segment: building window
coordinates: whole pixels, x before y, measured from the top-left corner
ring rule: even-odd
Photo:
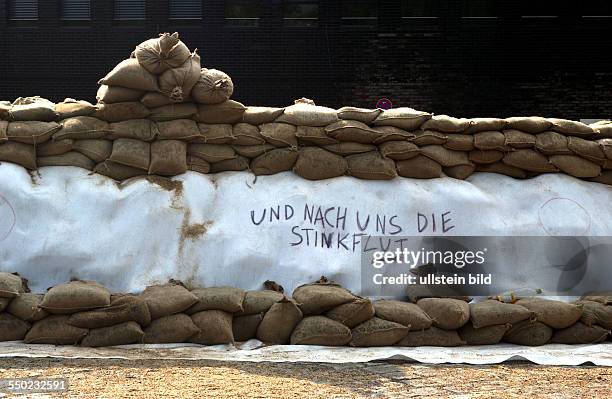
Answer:
[[[169,5],[169,13],[170,19],[177,20],[198,20],[202,19],[202,0],[170,0]]]
[[[233,0],[227,0],[225,7],[225,17],[226,25],[240,27],[257,27],[259,24],[261,9],[261,1]]]
[[[285,0],[283,10],[283,18],[285,26],[294,27],[315,27],[318,25],[319,9],[319,5],[317,1],[295,0]]]
[[[126,20],[130,21],[135,20],[145,20],[146,10],[146,0],[115,0],[114,11],[114,20]]]
[[[439,17],[438,8],[438,1],[434,0],[402,0],[402,19],[435,19]]]
[[[467,19],[492,19],[497,18],[496,2],[491,1],[487,0],[465,0],[463,3],[462,18]]]
[[[62,19],[69,21],[78,21],[89,20],[91,19],[90,8],[90,0],[62,0]]]
[[[8,2],[9,8],[9,19],[15,21],[27,21],[38,20],[38,0],[11,0]]]
[[[346,26],[376,26],[378,22],[378,0],[344,0],[342,6],[342,24]]]

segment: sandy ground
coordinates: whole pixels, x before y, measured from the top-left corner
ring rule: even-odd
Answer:
[[[314,398],[391,398],[399,397],[469,398],[612,398],[612,368],[594,367],[545,367],[522,363],[507,364],[495,366],[436,366],[395,362],[356,364],[326,364],[248,363],[205,361],[173,361],[155,360],[151,361],[37,359],[0,359],[0,378],[33,377],[63,377],[69,380],[69,390],[61,394],[20,395],[24,397],[134,398],[196,398],[200,397],[231,398],[303,397]]]

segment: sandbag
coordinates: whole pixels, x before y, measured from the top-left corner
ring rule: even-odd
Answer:
[[[1,298],[0,296],[0,312],[3,312],[8,306],[11,301],[11,298]]]
[[[170,99],[167,95],[157,92],[148,92],[141,97],[140,102],[148,108],[151,109],[177,104]],[[191,102],[191,99],[187,98],[188,99],[184,99],[184,103],[187,103]],[[193,105],[194,113],[195,114],[196,107],[197,106]],[[182,105],[183,103],[177,103]]]
[[[156,285],[147,287],[139,296],[146,302],[149,309],[152,320],[166,316],[180,313],[188,309],[198,301],[197,297],[183,286],[177,284],[170,283],[162,285]]]
[[[86,139],[100,139],[112,132],[111,125],[107,122],[93,117],[83,116],[63,120],[60,127],[62,128],[53,135],[53,140],[56,141],[67,139],[81,140]]]
[[[311,345],[334,346],[343,346],[347,344],[351,341],[351,330],[343,324],[323,316],[311,316],[309,317],[304,317],[291,334],[290,341],[290,345]]]
[[[471,134],[480,132],[491,131],[500,131],[506,128],[507,123],[504,119],[494,118],[472,118],[468,120],[471,122],[464,132],[466,134]]]
[[[359,325],[351,330],[352,339],[348,345],[356,347],[367,347],[390,346],[394,345],[404,338],[408,334],[410,327],[382,319],[377,317],[374,317]]]
[[[259,325],[263,319],[263,314],[259,313],[257,314],[233,317],[232,330],[235,342],[242,342],[247,341],[256,337],[257,331]]]
[[[0,101],[0,120],[6,120],[10,119],[9,114],[10,109],[12,105],[9,101]]]
[[[117,86],[113,86],[101,85],[97,91],[96,98],[99,103],[108,104],[124,102],[131,102],[138,101],[144,96],[145,92],[140,90],[131,89],[123,87]]]
[[[443,145],[447,142],[448,138],[445,133],[443,133],[431,130],[426,130],[424,131],[421,130],[413,132],[414,136],[415,137],[410,139],[411,142],[421,147],[425,146],[434,145]]]
[[[95,167],[95,162],[86,156],[79,152],[73,151],[61,155],[45,157],[39,157],[36,162],[38,167],[55,166],[73,166],[82,168],[88,170],[93,170]]]
[[[196,326],[191,318],[187,314],[179,313],[158,318],[152,321],[150,325],[144,330],[144,334],[143,343],[149,344],[178,343],[184,342],[190,339],[191,337],[200,332],[200,329]]]
[[[186,161],[187,144],[184,142],[176,140],[160,140],[152,143],[150,148],[151,154],[150,163],[148,172],[152,175],[171,176],[179,175],[185,173],[187,170],[187,159]]]
[[[572,154],[572,151],[568,147],[568,141],[567,137],[561,134],[554,132],[549,131],[542,133],[536,135],[536,145],[537,150],[544,154],[548,155],[563,154]]]
[[[190,52],[186,45],[179,39],[179,34],[175,32],[174,34],[164,33],[160,34],[158,38],[148,39],[137,46],[134,52],[134,56],[142,67],[154,75],[159,75],[171,68],[176,68],[182,65],[190,56]]]
[[[224,145],[210,144],[189,144],[187,148],[187,153],[190,155],[195,156],[206,161],[206,162],[213,163],[236,158],[236,154],[234,150],[231,146]]]
[[[462,286],[450,285],[420,284],[410,284],[406,286],[406,294],[410,302],[415,303],[424,298],[448,298],[463,301],[469,303],[473,298],[467,295],[466,296]]]
[[[282,300],[272,305],[270,309],[265,314],[258,328],[256,336],[258,340],[266,343],[282,345],[289,343],[292,332],[302,319],[303,315],[301,311],[295,302],[284,297]]]
[[[359,297],[353,301],[335,307],[331,310],[325,313],[325,316],[333,320],[341,323],[351,329],[375,316],[375,309],[371,300],[364,298],[359,298]]]
[[[591,136],[597,133],[597,131],[588,125],[581,122],[563,119],[553,118],[547,119],[552,123],[551,130],[557,132],[570,136]]]
[[[410,178],[415,178],[428,179],[441,177],[442,172],[442,168],[440,164],[433,160],[422,155],[417,155],[416,157],[406,160],[396,162],[397,172],[400,176]]]
[[[385,110],[373,121],[373,125],[380,126],[380,125],[393,126],[410,131],[418,129],[424,122],[432,118],[431,114],[422,111],[418,111],[411,108],[404,107],[402,108],[397,108]]]
[[[52,314],[70,314],[85,310],[107,307],[110,305],[110,292],[104,287],[96,282],[76,280],[71,282],[57,285],[48,290],[39,306]]]
[[[245,296],[245,291],[237,288],[229,287],[210,287],[206,288],[198,288],[191,291],[198,298],[198,301],[184,313],[191,315],[198,312],[206,310],[221,310],[230,313],[235,313],[243,310],[242,304]]]
[[[151,322],[151,315],[147,304],[143,298],[133,295],[126,295],[111,299],[110,306],[92,310],[72,314],[66,323],[77,327],[94,329],[111,326],[127,322],[135,322],[144,327],[148,326]]]
[[[519,150],[507,153],[505,155],[502,161],[506,164],[518,168],[533,172],[546,173],[557,172],[558,170],[556,166],[549,162],[547,157],[536,151],[529,149],[519,149]]]
[[[504,303],[494,300],[489,300],[481,302],[475,303],[469,305],[470,311],[470,319],[474,328],[478,329],[489,326],[507,324],[514,324],[520,321],[526,320],[536,316],[533,312],[526,308],[520,305]]]
[[[151,115],[151,111],[139,102],[117,102],[119,103],[105,104],[98,105],[98,106],[93,116],[97,118],[111,123],[124,121],[132,119],[143,119]]]
[[[283,114],[276,119],[276,122],[282,122],[297,126],[326,126],[334,123],[338,121],[337,111],[330,108],[304,103],[297,103],[285,108]]]
[[[187,155],[187,162],[188,170],[193,171],[204,174],[210,173],[210,163],[198,157],[191,155]]]
[[[540,133],[549,130],[552,126],[552,122],[542,117],[532,116],[534,117],[515,117],[507,118],[506,122],[509,129],[513,129],[529,133],[534,134]]]
[[[505,146],[518,149],[533,148],[536,144],[536,136],[517,130],[508,129],[510,130],[504,130],[503,133],[505,137]]]
[[[420,148],[420,153],[425,156],[435,161],[441,165],[445,167],[449,167],[461,165],[470,165],[470,161],[466,152],[449,150],[442,146],[434,145],[430,145]]]
[[[124,138],[135,139],[143,141],[153,141],[159,134],[158,124],[147,119],[132,119],[126,121],[115,123],[111,123],[110,126],[111,134],[107,137],[113,140],[120,138]]]
[[[9,123],[6,134],[9,140],[26,144],[40,144],[49,140],[56,132],[62,128],[60,124],[53,122],[24,121],[20,122],[13,122]]]
[[[418,301],[417,304],[433,321],[433,325],[446,330],[455,330],[466,324],[470,318],[470,307],[466,302],[461,300],[448,298],[423,298]]]
[[[23,291],[23,282],[21,278],[18,274],[9,273],[5,272],[0,272],[0,298],[13,298],[20,295]]]
[[[472,123],[470,120],[461,118],[461,119],[448,116],[449,115],[434,115],[432,118],[426,121],[422,124],[421,129],[426,130],[433,130],[448,133],[460,133],[465,131]]]
[[[580,178],[587,178],[596,177],[601,174],[601,167],[595,163],[578,156],[570,155],[553,155],[549,157],[550,162],[563,172],[569,175]]]
[[[576,305],[558,301],[535,298],[531,298],[527,299],[521,299],[515,303],[521,305],[535,313],[536,320],[556,329],[563,329],[568,327],[575,323],[581,318],[582,312],[581,308]]]
[[[612,329],[612,306],[610,306],[597,302],[585,300],[575,302],[575,304],[582,307],[582,313],[580,321],[587,326],[599,325],[608,330]]]
[[[330,310],[337,306],[353,301],[357,298],[351,292],[336,284],[326,283],[312,283],[299,286],[292,292],[292,298],[300,304],[300,308],[304,315],[317,315]]]
[[[242,122],[247,123],[253,125],[260,125],[273,122],[284,113],[284,108],[262,107],[253,107],[249,106],[244,112]]]
[[[102,79],[97,83],[112,86],[119,86],[131,89],[143,91],[149,91],[158,92],[159,88],[158,84],[157,77],[149,72],[144,67],[140,65],[137,59],[126,59],[120,63]]]
[[[443,168],[444,173],[449,177],[456,179],[462,180],[466,179],[474,173],[476,168],[475,164],[468,165],[461,165],[450,167]]]
[[[192,98],[197,102],[203,104],[218,104],[228,100],[232,96],[234,89],[234,85],[229,75],[219,70],[202,68],[197,82],[193,88],[192,93]]]
[[[250,168],[255,175],[271,175],[285,171],[293,170],[292,169],[298,158],[298,152],[291,148],[278,148],[265,153],[259,156],[251,161]]]
[[[498,325],[494,325],[478,328],[474,328],[473,323],[468,323],[457,331],[461,339],[466,342],[467,345],[491,345],[498,344],[503,338],[506,332],[511,328],[511,324]]]
[[[407,141],[388,141],[380,144],[379,147],[380,151],[383,156],[397,161],[410,159],[415,157],[419,155],[420,151],[419,147],[412,143]]]
[[[219,310],[207,310],[193,314],[191,318],[200,331],[192,336],[189,340],[191,342],[206,345],[213,345],[234,343],[234,340],[232,326],[233,317],[230,313]]]
[[[612,138],[612,121],[606,120],[604,121],[599,121],[589,125],[593,130],[599,132],[596,137],[603,138]]]
[[[58,114],[58,119],[61,120],[74,117],[81,116],[88,116],[94,113],[96,109],[96,107],[87,101],[83,100],[77,100],[70,98],[66,98],[64,101],[55,105],[55,110]]]
[[[136,344],[142,342],[144,335],[140,325],[132,321],[121,323],[121,324],[89,330],[88,334],[83,339],[81,342],[81,346],[86,347],[104,347],[120,345]]]
[[[262,135],[268,143],[277,147],[297,147],[296,127],[292,125],[284,123],[269,123],[258,126]]]
[[[490,150],[505,151],[506,138],[504,134],[498,131],[487,131],[474,134],[474,147],[480,150]]]
[[[168,121],[178,119],[190,119],[196,116],[198,112],[198,109],[196,105],[192,103],[177,103],[156,107],[151,109],[150,112],[149,119],[159,122],[164,121]]]
[[[229,100],[219,104],[209,105],[201,104],[197,106],[196,121],[203,123],[214,124],[231,124],[243,121],[243,116],[245,112],[246,108],[243,104],[233,100]]]
[[[352,107],[342,107],[337,111],[337,115],[339,119],[346,120],[352,120],[361,122],[367,124],[371,124],[380,114],[384,110],[380,109],[368,109]]]
[[[347,160],[342,157],[333,153],[317,147],[305,147],[300,149],[298,157],[293,170],[297,175],[309,180],[321,180],[341,176],[345,174],[348,168]]]
[[[25,293],[20,293],[19,295],[13,298],[7,306],[6,311],[22,320],[30,322],[39,321],[50,314],[38,306],[42,303],[44,295],[43,294]]]
[[[191,141],[195,142],[209,144],[230,144],[234,141],[233,130],[232,125],[228,124],[203,124],[198,124],[199,132],[199,136]]]
[[[325,127],[325,131],[328,136],[341,142],[354,142],[366,144],[373,143],[384,135],[381,132],[371,129],[364,122],[345,120],[341,120]]]
[[[593,326],[588,326],[580,322],[578,322],[569,327],[561,330],[555,331],[550,341],[551,343],[566,344],[595,344],[600,343],[606,340],[610,333],[610,330],[595,325]]]
[[[474,136],[465,134],[448,134],[446,142],[444,143],[444,147],[450,150],[461,151],[470,151],[474,149]]]
[[[160,91],[169,97],[171,101],[178,102],[182,102],[189,98],[192,90],[199,78],[201,69],[200,61],[200,57],[195,51],[181,66],[169,69],[162,73],[159,77],[159,85]]]
[[[77,140],[73,142],[72,148],[73,150],[82,154],[97,163],[103,162],[105,160],[110,157],[112,152],[113,142],[109,140],[97,139],[88,139],[84,140]]]
[[[578,137],[570,136],[568,139],[568,148],[575,154],[581,157],[598,164],[602,166],[606,159],[604,152],[600,145],[595,141],[591,141],[583,139]]]
[[[7,133],[9,122],[5,121],[0,121],[0,143],[2,143],[8,141]]]
[[[55,109],[55,104],[45,99],[38,99],[40,100],[25,104],[13,104],[9,112],[9,116],[12,121],[42,121],[49,122],[58,120],[58,115]]]
[[[459,335],[457,331],[453,330],[445,330],[434,327],[423,330],[409,332],[403,339],[396,344],[396,346],[413,347],[429,346],[446,347],[455,347],[465,345],[466,343]]]
[[[232,133],[233,139],[232,144],[237,145],[251,146],[252,145],[261,145],[265,143],[265,139],[259,130],[257,126],[244,123],[239,123],[234,125],[232,129]]]
[[[0,161],[6,161],[20,165],[27,169],[32,170],[37,169],[35,146],[12,141],[1,143],[0,146]]]
[[[122,138],[114,141],[111,155],[109,160],[117,163],[144,170],[148,170],[150,163],[150,149],[151,145],[149,143],[138,140]]]
[[[413,140],[416,138],[416,134],[413,132],[409,132],[399,128],[392,126],[373,126],[372,129],[382,134],[375,142],[377,144],[383,143],[389,141],[400,141]]]
[[[553,334],[553,329],[541,322],[537,321],[536,322],[525,320],[513,325],[506,333],[503,338],[504,342],[527,346],[539,346],[544,345],[549,342]]]
[[[80,328],[72,326],[67,323],[69,317],[65,315],[52,315],[34,323],[24,338],[25,344],[42,344],[65,345],[75,345],[79,343],[84,336],[88,333],[87,329]]]
[[[370,152],[368,153],[352,155],[347,157],[349,175],[359,178],[369,180],[390,180],[397,177],[397,173],[394,161],[390,159],[382,157],[379,152]]]
[[[264,313],[268,311],[273,304],[283,299],[285,294],[270,290],[265,290],[263,291],[246,291],[242,305],[244,309],[236,314],[239,315],[250,315]]]
[[[140,169],[117,163],[108,160],[103,162],[96,165],[94,169],[94,172],[111,178],[117,181],[122,181],[130,178],[147,174],[147,171]]]
[[[0,313],[0,341],[18,341],[23,340],[26,335],[32,326],[27,322],[7,313]]]
[[[229,171],[244,171],[250,169],[250,161],[248,158],[241,156],[237,156],[236,158],[222,161],[214,163],[210,165],[210,173],[217,173]]]
[[[491,150],[471,150],[468,156],[470,161],[479,164],[490,164],[497,163],[503,159],[505,155],[505,153],[501,151]]]
[[[523,170],[506,164],[502,162],[497,162],[492,164],[481,164],[477,165],[476,170],[478,172],[496,173],[501,174],[515,178],[520,179],[524,179],[528,177],[527,172]]]
[[[420,307],[414,304],[392,300],[379,300],[374,302],[374,305],[376,317],[389,321],[395,322],[408,327],[413,331],[428,329],[432,326],[432,320]]]
[[[343,156],[347,156],[375,151],[378,149],[375,145],[370,144],[352,143],[345,142],[341,143],[328,145],[323,146],[324,149],[333,153]]]
[[[340,142],[336,139],[328,136],[326,131],[324,127],[298,126],[295,135],[299,142],[303,142],[310,145],[321,146],[336,144]]]

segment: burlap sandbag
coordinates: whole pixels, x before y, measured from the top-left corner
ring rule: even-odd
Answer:
[[[495,325],[512,324],[535,317],[534,313],[528,309],[520,305],[504,303],[494,300],[489,300],[468,305],[470,310],[470,319],[473,326],[478,329],[479,328]]]
[[[91,329],[81,342],[81,346],[86,347],[102,347],[133,344],[141,343],[143,341],[144,333],[139,325],[136,322],[130,321],[123,323],[106,327]]]
[[[197,143],[212,144],[230,144],[234,142],[235,138],[233,135],[233,130],[232,125],[228,124],[204,124],[200,123],[198,126],[199,132],[199,136],[193,138],[191,142]]]
[[[597,131],[588,125],[581,122],[563,119],[553,118],[547,119],[552,123],[551,130],[557,132],[561,133],[568,136],[583,136],[587,137],[597,133]]]
[[[413,132],[409,132],[405,130],[392,126],[373,126],[372,129],[382,134],[375,142],[375,144],[383,143],[389,141],[408,141],[416,139],[416,134]]]
[[[101,85],[97,92],[96,98],[99,103],[108,104],[123,102],[131,102],[138,101],[144,96],[145,92],[140,90],[136,90],[118,86],[113,86]]]
[[[413,347],[429,346],[446,347],[455,347],[464,345],[467,343],[459,336],[457,331],[453,330],[452,331],[440,329],[435,327],[432,327],[428,329],[409,332],[402,340],[395,344],[396,346]]]
[[[469,160],[475,163],[480,164],[491,164],[496,163],[500,161],[505,157],[505,153],[501,151],[491,150],[473,150],[469,152]]]
[[[190,119],[194,117],[198,114],[198,109],[196,105],[192,103],[177,103],[175,104],[165,105],[153,108],[150,111],[149,119],[159,122],[164,121],[169,121],[177,119]]]
[[[343,346],[347,344],[351,341],[351,331],[347,326],[323,316],[313,316],[304,318],[296,327],[292,333],[290,339],[291,345],[311,345],[334,346]]]
[[[505,137],[505,146],[518,149],[533,148],[536,144],[536,136],[517,130],[510,129],[508,130],[504,130],[503,133]]]
[[[72,326],[67,323],[69,317],[65,315],[52,315],[34,323],[23,340],[28,344],[41,344],[64,345],[74,345],[79,343],[84,336],[88,333],[87,329],[80,328]]]
[[[581,307],[576,305],[558,301],[535,298],[528,299],[520,299],[516,304],[524,307],[534,312],[537,320],[553,328],[558,329],[566,328],[575,323],[581,318],[582,312]]]
[[[93,117],[81,116],[63,120],[61,124],[61,130],[57,131],[53,136],[53,140],[55,141],[67,139],[81,140],[88,139],[98,139],[103,138],[111,133],[112,131],[111,125],[107,122]]]
[[[148,326],[151,322],[151,315],[148,307],[143,298],[133,295],[125,295],[111,299],[110,306],[93,310],[75,313],[70,316],[67,324],[82,328],[99,328],[111,326],[122,323],[131,321],[135,322],[144,327]]]
[[[553,155],[549,157],[550,162],[563,172],[572,176],[580,178],[590,178],[599,176],[601,173],[601,167],[595,163],[578,156],[572,155]]]
[[[49,140],[56,132],[62,128],[60,124],[53,122],[24,121],[20,122],[9,122],[6,134],[9,140],[26,144],[40,144]]]
[[[505,141],[506,143],[506,138],[504,134],[498,131],[487,131],[474,134],[474,148],[481,150],[489,150],[506,151]]]
[[[273,122],[284,113],[284,108],[262,107],[253,107],[249,106],[244,112],[243,115],[243,122],[253,125],[260,125]]]
[[[405,338],[411,327],[374,317],[359,325],[351,330],[352,339],[349,344],[356,347],[367,347],[390,346],[394,345],[404,338]]]
[[[444,173],[449,177],[456,179],[462,180],[466,179],[474,173],[476,168],[475,164],[468,165],[461,165],[450,167],[443,168]]]
[[[80,116],[88,116],[94,113],[96,109],[96,107],[87,101],[83,100],[76,100],[71,98],[67,98],[62,102],[55,104],[55,110],[58,114],[58,119],[61,120],[73,117]]]
[[[556,166],[549,162],[548,158],[539,152],[529,149],[519,149],[519,150],[507,153],[505,155],[502,161],[506,164],[518,168],[533,172],[548,173],[557,172],[558,168]]]
[[[460,151],[470,151],[474,149],[474,136],[465,134],[448,134],[446,144],[445,142],[444,147],[451,150]]]
[[[3,312],[8,306],[11,301],[11,298],[1,298],[0,296],[0,312]]]
[[[2,143],[8,141],[7,133],[8,129],[9,122],[0,120],[0,143]]]
[[[190,339],[191,337],[200,332],[200,329],[196,326],[191,318],[187,315],[182,313],[178,313],[155,319],[151,323],[144,331],[145,334],[142,342],[149,344],[178,343],[184,342]]]
[[[430,317],[418,306],[414,304],[392,300],[379,300],[374,302],[374,305],[376,317],[386,320],[401,324],[408,327],[413,331],[427,329],[431,327],[432,321]]]
[[[300,143],[304,143],[308,145],[321,146],[336,144],[340,142],[336,139],[328,136],[326,131],[324,127],[298,126],[295,135]]]
[[[209,163],[213,163],[236,158],[236,154],[234,150],[231,146],[226,145],[208,144],[188,144],[187,151],[188,155],[195,156],[204,160]]]
[[[262,321],[259,325],[256,336],[262,342],[281,345],[289,343],[292,332],[302,319],[303,316],[301,311],[295,302],[284,297],[282,300],[274,304],[265,314]]]
[[[120,102],[118,103],[98,105],[97,109],[93,116],[97,118],[111,123],[124,121],[132,119],[143,119],[151,115],[151,111],[139,102]]]
[[[605,121],[599,121],[589,125],[594,131],[598,132],[597,137],[600,138],[612,138],[612,121],[608,120],[603,120]]]
[[[511,328],[511,324],[496,325],[486,326],[488,327],[474,328],[473,323],[468,323],[457,331],[461,339],[466,342],[467,345],[494,345],[500,343],[507,331]]]
[[[343,304],[354,301],[356,298],[351,292],[336,284],[328,283],[320,283],[319,282],[299,286],[293,291],[292,296],[300,305],[300,308],[305,315],[317,315],[323,313]]]
[[[195,121],[187,119],[175,119],[177,120],[158,122],[157,126],[159,130],[158,139],[163,140],[183,140],[188,141],[202,137],[200,131]]]
[[[109,140],[97,139],[86,139],[84,140],[75,140],[72,146],[73,150],[82,154],[97,163],[103,162],[105,160],[110,157],[112,152],[113,142]]]
[[[371,124],[380,114],[384,110],[380,109],[369,109],[353,107],[343,107],[338,110],[337,114],[338,118],[345,120],[351,120],[358,121],[362,122],[366,124]]]
[[[477,165],[476,170],[478,172],[496,173],[501,174],[515,178],[520,179],[524,179],[528,177],[527,173],[526,171],[506,164],[502,162],[497,162],[492,164],[481,164]]]
[[[242,304],[245,296],[245,291],[237,288],[222,286],[224,287],[216,287],[198,288],[191,291],[199,300],[185,312],[190,315],[205,310],[221,310],[230,313],[235,313],[243,310]]]
[[[112,86],[118,86],[143,91],[149,91],[158,92],[159,88],[158,84],[157,77],[149,72],[144,67],[140,65],[137,59],[126,59],[118,64],[115,68],[97,83]]]
[[[610,330],[612,329],[612,306],[605,305],[601,303],[587,300],[576,301],[575,304],[582,307],[582,311],[581,322],[588,326],[598,325]]]
[[[435,161],[444,167],[449,167],[461,165],[470,165],[471,163],[466,152],[449,150],[442,146],[436,145],[428,145],[420,148],[420,153],[425,156]]]
[[[32,170],[37,169],[35,146],[16,142],[10,141],[0,144],[0,161],[6,161],[20,165],[27,169]]]
[[[79,152],[73,151],[61,155],[45,157],[39,157],[36,162],[38,167],[55,166],[73,166],[82,168],[88,170],[93,170],[95,167],[95,162],[86,156]]]
[[[326,126],[325,130],[328,136],[342,142],[355,142],[367,144],[373,143],[384,135],[380,132],[372,129],[363,122],[346,120],[341,120]]]
[[[229,171],[244,171],[250,169],[250,161],[248,158],[241,156],[237,156],[236,158],[222,161],[214,163],[210,165],[210,173],[217,173]]]
[[[158,38],[149,39],[143,42],[136,47],[133,55],[146,70],[155,75],[159,75],[170,68],[176,68],[182,65],[190,56],[190,52],[186,45],[179,39],[179,34],[175,32],[174,34],[165,33],[161,33]]]
[[[125,121],[110,124],[110,128],[111,132],[108,137],[113,140],[120,138],[126,138],[135,139],[143,141],[153,141],[159,134],[158,124],[147,119],[133,119]]]
[[[198,157],[191,155],[187,155],[187,162],[188,170],[193,171],[204,174],[210,173],[210,163]]]
[[[431,119],[432,115],[422,111],[418,111],[411,108],[403,107],[405,108],[396,108],[384,111],[373,121],[373,125],[379,126],[383,125],[396,127],[410,131],[418,129],[425,121]]]
[[[448,141],[447,134],[431,130],[427,130],[423,131],[419,130],[419,131],[412,132],[415,137],[409,140],[420,147],[432,145],[443,145]]]
[[[183,312],[195,304],[199,300],[196,296],[184,287],[178,284],[169,283],[162,285],[156,285],[147,287],[139,296],[146,302],[153,320],[170,315]]]
[[[595,325],[591,326],[588,326],[580,322],[578,322],[569,327],[561,330],[555,331],[550,341],[551,343],[566,344],[595,344],[600,343],[606,340],[610,334],[610,330]]]
[[[171,100],[168,96],[162,93],[156,92],[149,92],[145,93],[139,101],[149,109],[161,108],[160,107],[175,105],[179,105],[192,102],[191,98],[184,98],[183,103],[176,103]],[[193,108],[194,116],[197,111],[197,108],[195,104],[192,104]]]
[[[261,144],[263,145],[243,146],[234,145],[231,147],[235,150],[236,154],[243,156],[250,159],[253,159],[269,151],[276,149],[277,147],[273,146],[269,144]]]
[[[117,163],[147,171],[149,169],[150,161],[150,143],[144,142],[138,140],[121,138],[114,141],[111,155],[109,160]]]
[[[612,305],[612,292],[608,291],[600,291],[596,292],[591,292],[586,294],[581,297],[581,300],[588,301],[592,301],[600,303],[606,305]]]
[[[187,162],[186,158],[187,148],[187,143],[176,140],[161,140],[151,143],[150,151],[151,155],[148,173],[152,175],[171,176],[179,175],[185,173],[187,170]]]
[[[8,305],[6,311],[24,321],[33,322],[40,320],[49,315],[45,310],[39,307],[42,301],[44,296],[43,294],[25,293],[21,293],[20,295],[12,299]]]
[[[536,135],[536,145],[537,150],[546,155],[565,154],[572,154],[572,151],[568,147],[568,141],[567,137],[561,134],[552,131],[548,131]]]
[[[233,100],[229,100],[219,104],[209,105],[201,104],[197,106],[197,110],[196,119],[198,122],[212,124],[231,124],[243,121],[243,116],[245,112],[246,108],[243,104]]]
[[[420,149],[414,144],[410,142],[406,141],[387,141],[379,145],[380,153],[385,157],[398,161],[410,159],[415,157],[420,154]]]
[[[471,122],[464,132],[466,134],[472,134],[480,132],[491,131],[500,131],[506,128],[507,123],[504,119],[494,118],[473,118],[468,120]]]
[[[333,320],[341,323],[351,329],[375,316],[375,310],[372,301],[366,298],[358,298],[353,301],[335,307],[331,310],[325,313],[325,316]]]
[[[348,168],[348,164],[345,158],[318,147],[304,147],[299,152],[297,160],[293,169],[296,174],[308,180],[321,180],[341,176],[345,174]]]
[[[517,323],[508,330],[502,339],[504,342],[527,346],[539,346],[544,345],[549,342],[553,334],[553,329],[541,322],[525,320]]]
[[[181,66],[174,68],[168,69],[159,76],[159,87],[161,92],[169,97],[170,100],[174,102],[183,102],[190,97],[192,89],[197,83],[200,76],[201,67],[200,62],[200,57],[195,51]]]
[[[455,330],[461,327],[467,323],[470,317],[470,307],[466,302],[461,300],[448,298],[422,298],[416,304],[433,320],[433,324],[438,327],[447,330]]]
[[[10,109],[9,116],[12,121],[40,121],[49,122],[58,120],[58,115],[55,109],[55,104],[46,100],[44,101],[21,105],[13,105]]]
[[[423,155],[419,155],[408,160],[398,161],[396,164],[398,174],[403,177],[412,178],[430,179],[440,177],[442,173],[442,168],[440,164],[433,160]]]
[[[343,142],[345,143],[341,143],[328,145],[323,146],[324,149],[333,153],[343,156],[347,156],[375,151],[378,150],[376,146],[371,144],[353,143]]]
[[[599,144],[595,141],[586,140],[578,137],[569,136],[568,139],[568,148],[575,154],[581,157],[596,163],[601,166],[606,159],[605,153]]]
[[[421,127],[421,129],[426,130],[433,130],[448,133],[460,133],[465,131],[473,123],[468,119],[462,119],[456,118],[446,115],[434,115],[430,120],[425,121]]]
[[[397,173],[394,161],[384,157],[378,152],[374,152],[352,155],[347,157],[349,175],[359,178],[369,180],[390,180],[397,177]]]
[[[282,293],[270,290],[266,290],[262,291],[246,291],[242,305],[244,310],[237,312],[237,315],[250,315],[264,313],[268,311],[273,304],[283,299],[284,295]]]
[[[252,160],[250,166],[251,171],[256,175],[271,175],[285,171],[293,170],[292,169],[298,158],[298,152],[291,148],[278,148],[265,153]]]
[[[338,121],[337,111],[330,108],[304,103],[297,103],[284,109],[284,113],[277,118],[275,122],[282,122],[297,126],[326,126]]]
[[[85,310],[106,307],[110,305],[110,292],[104,287],[96,282],[76,280],[71,282],[57,285],[48,290],[39,306],[52,314],[70,314]]]
[[[242,145],[246,146],[257,145],[261,145],[265,143],[265,139],[257,126],[245,123],[238,123],[238,124],[233,125],[232,135],[233,137],[232,145]]]
[[[231,313],[226,312],[219,310],[206,310],[191,315],[191,318],[196,326],[200,329],[200,332],[192,336],[189,340],[191,342],[206,345],[213,345],[234,343],[234,340],[232,326],[233,317]]]
[[[48,156],[59,155],[63,154],[72,150],[74,140],[70,139],[63,139],[55,141],[49,141],[43,144],[36,146],[36,155],[40,157]]]
[[[30,323],[27,322],[7,313],[0,313],[0,341],[16,341],[23,340],[31,327]]]
[[[7,120],[11,117],[9,117],[9,112],[12,105],[9,101],[0,101],[0,120]]]
[[[197,82],[193,88],[191,96],[197,102],[203,104],[216,104],[221,103],[227,100],[232,96],[234,89],[234,85],[229,75],[219,70],[202,68]]]
[[[466,302],[470,302],[473,298],[465,294],[464,286],[458,285],[446,285],[424,284],[409,284],[406,288],[406,294],[410,302],[415,303],[424,298],[447,298],[459,300]]]
[[[532,116],[534,117],[515,117],[507,118],[506,122],[509,129],[513,129],[529,133],[534,134],[540,133],[549,130],[552,126],[552,122],[542,117]]]
[[[23,292],[23,282],[20,276],[16,274],[4,272],[0,272],[0,297],[5,298],[13,298],[19,295]]]
[[[147,174],[147,171],[141,169],[128,166],[113,162],[108,160],[103,162],[96,165],[94,169],[94,172],[111,178],[117,181],[122,181],[130,178]]]
[[[256,338],[257,329],[259,325],[263,319],[263,314],[259,313],[259,314],[240,316],[234,317],[232,323],[232,330],[235,342],[243,342],[252,339]]]
[[[259,126],[262,135],[268,143],[277,147],[297,147],[296,127],[286,123],[267,123]]]

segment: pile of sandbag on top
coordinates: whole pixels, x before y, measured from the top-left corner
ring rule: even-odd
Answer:
[[[108,289],[93,281],[74,280],[51,288],[44,294],[30,293],[25,279],[15,274],[0,273],[0,341],[22,340],[34,344],[77,345],[94,347],[141,343],[176,343],[187,342],[205,345],[228,344],[256,339],[268,344],[278,344],[368,347],[396,345],[409,347],[430,346],[491,345],[504,342],[520,345],[535,346],[551,343],[572,344],[594,344],[608,339],[612,328],[612,293],[600,293],[584,296],[573,304],[536,297],[513,298],[511,304],[495,299],[472,303],[467,299],[413,296],[409,301],[387,300],[372,300],[355,295],[338,284],[323,277],[317,281],[297,287],[290,299],[278,284],[267,280],[264,291],[246,291],[231,287],[189,288],[179,281],[150,286],[138,294],[111,293]]]

